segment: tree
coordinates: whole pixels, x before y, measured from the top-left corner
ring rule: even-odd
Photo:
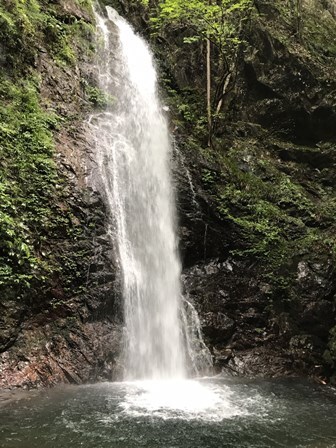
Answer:
[[[303,4],[302,0],[290,0],[290,5],[295,24],[295,28],[298,39],[300,42],[302,39],[302,10]]]
[[[208,136],[208,146],[211,146],[211,140],[212,118],[211,97],[211,45],[210,34],[208,30],[207,32],[207,60],[206,64],[207,70],[207,106],[208,128],[209,131]],[[208,1],[208,6],[211,7],[212,5],[211,0]]]
[[[164,0],[158,3],[158,13],[151,21],[158,30],[168,27],[182,27],[190,30],[190,35],[184,39],[184,43],[206,42],[206,72],[207,85],[206,90],[207,116],[209,136],[209,146],[211,142],[213,109],[217,115],[221,109],[226,91],[230,83],[237,59],[238,49],[241,42],[240,36],[243,23],[252,7],[252,0]],[[218,59],[214,62],[221,67],[222,75],[216,88],[212,89],[212,66],[214,55],[218,55]],[[212,90],[217,92],[217,100],[213,108]]]

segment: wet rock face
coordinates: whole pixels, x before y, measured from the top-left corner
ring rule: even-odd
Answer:
[[[0,387],[10,388],[17,387],[31,388],[51,386],[60,383],[80,384],[86,382],[120,378],[122,371],[119,358],[121,350],[122,330],[118,280],[115,275],[116,270],[114,265],[111,242],[102,220],[106,215],[104,206],[98,195],[88,191],[87,202],[78,189],[74,189],[73,194],[77,197],[76,206],[80,206],[88,221],[92,223],[99,217],[99,223],[94,227],[95,232],[88,231],[79,241],[71,242],[66,239],[54,246],[57,251],[66,252],[64,260],[67,265],[77,253],[85,254],[81,263],[76,262],[75,269],[83,269],[86,278],[73,279],[73,266],[65,266],[63,277],[52,280],[54,285],[49,291],[41,293],[40,299],[33,298],[30,306],[25,301],[19,302],[15,296],[12,300],[7,299],[4,304],[0,322],[1,333],[0,344]],[[71,284],[72,291],[69,291],[64,283],[64,274]]]
[[[2,310],[0,320],[0,350],[1,352],[5,351],[13,344],[17,337],[19,333],[20,329],[20,324],[22,320],[24,311],[23,307],[17,305],[16,296],[11,300],[8,298],[6,301],[6,305],[2,306]],[[8,290],[7,292],[8,296],[10,293]]]
[[[200,168],[202,168],[202,161],[198,159],[195,152],[182,153],[180,150],[174,153],[173,162],[173,176],[175,183],[176,203],[177,207],[179,231],[179,248],[183,266],[189,267],[201,261],[217,257],[221,259],[225,258],[228,254],[228,250],[230,245],[228,233],[223,233],[223,224],[217,215],[215,210],[211,206],[211,199],[205,190],[201,187],[199,182]],[[233,233],[235,229],[231,229]]]
[[[201,323],[203,332],[205,336],[210,339],[214,342],[221,342],[227,340],[231,337],[234,332],[235,326],[235,322],[226,315],[220,312],[216,313],[212,312],[202,313],[202,318]]]
[[[323,341],[327,341],[330,329],[334,326],[335,318],[335,293],[336,289],[335,272],[333,265],[329,262],[325,263],[318,263],[310,264],[302,261],[298,264],[297,287],[297,292],[300,298],[300,312],[299,327],[302,331],[307,333],[316,338],[320,338],[320,346],[323,347]]]
[[[34,67],[41,78],[40,97],[42,107],[53,110],[61,120],[62,125],[54,131],[54,158],[57,165],[58,189],[62,191],[54,205],[53,213],[58,225],[46,236],[46,240],[38,255],[42,257],[52,254],[52,268],[45,282],[34,286],[27,297],[19,288],[1,292],[0,310],[0,387],[10,388],[19,387],[31,388],[51,386],[61,382],[78,384],[91,381],[116,379],[123,373],[119,358],[122,336],[120,287],[116,272],[114,248],[108,231],[108,217],[101,195],[90,186],[89,178],[93,147],[88,134],[86,119],[94,108],[88,97],[86,86],[92,84],[94,78],[93,53],[80,51],[75,64],[59,64],[54,61],[46,49],[41,48],[37,54]],[[54,1],[57,15],[67,26],[80,20],[91,23],[92,15],[75,2],[60,1]],[[91,46],[92,36],[88,31],[86,37],[77,37],[88,41],[84,45]]]
[[[213,352],[215,366],[220,369],[225,366],[242,351],[252,349],[278,337],[277,333],[272,325],[268,308],[268,291],[258,278],[256,270],[252,267],[229,258],[224,263],[215,260],[206,264],[198,265],[186,270],[183,278],[184,286],[190,300],[194,302],[199,314],[204,335],[206,342]],[[262,365],[262,360],[255,360],[255,364]]]
[[[336,326],[336,286],[334,258],[322,244],[313,252],[303,244],[300,250],[286,252],[274,267],[272,255],[277,249],[277,242],[267,255],[236,254],[246,248],[246,230],[219,210],[224,186],[231,185],[235,172],[230,170],[230,163],[220,164],[230,149],[234,150],[237,171],[268,183],[267,195],[274,194],[276,177],[284,173],[295,178],[314,203],[321,201],[325,195],[335,195],[335,77],[330,66],[320,59],[321,54],[328,55],[332,49],[325,43],[312,54],[307,51],[317,40],[308,38],[303,45],[295,38],[295,30],[283,30],[277,9],[269,2],[257,0],[260,16],[244,37],[248,43],[237,64],[237,78],[225,97],[222,122],[216,125],[216,143],[211,154],[204,141],[194,134],[194,123],[184,127],[182,120],[174,134],[179,149],[174,154],[174,174],[178,216],[179,245],[183,266],[183,287],[198,311],[205,339],[213,355],[215,370],[247,375],[309,374],[318,377],[334,374],[336,367],[336,337],[330,340],[329,331]],[[45,50],[41,49],[36,65],[43,79],[41,90],[42,102],[64,118],[64,124],[55,134],[57,166],[68,189],[61,206],[72,213],[65,227],[72,229],[71,235],[63,229],[49,240],[48,247],[62,263],[62,271],[53,273],[48,289],[38,289],[23,301],[19,290],[5,291],[6,301],[0,303],[0,387],[30,387],[49,386],[61,382],[79,383],[120,377],[122,362],[120,356],[122,337],[122,307],[113,249],[107,230],[107,217],[102,198],[86,184],[93,152],[84,119],[92,110],[83,86],[95,78],[91,57],[84,56],[75,67],[56,65]],[[186,57],[174,62],[174,51],[164,55],[162,45],[158,55],[178,92],[192,85],[203,102],[205,81],[202,50],[195,52],[188,47]],[[125,16],[143,33],[147,29],[147,17],[141,4],[123,0],[117,3]],[[67,24],[78,19],[91,20],[77,3],[57,0],[58,13]],[[304,222],[311,229],[324,232],[328,239],[335,233],[333,218],[319,220],[310,213]],[[244,218],[252,206],[247,202],[240,209],[232,197],[234,218]],[[234,193],[241,194],[254,188],[245,176]],[[322,4],[331,16],[335,13],[332,1],[312,2]],[[300,230],[286,225],[286,237],[289,241]],[[288,211],[292,219],[307,211],[293,208]],[[256,164],[260,161],[271,164],[268,172]],[[176,48],[175,35],[168,41]],[[285,226],[280,218],[277,227]],[[0,63],[3,55],[0,43]]]
[[[247,115],[251,121],[260,123],[264,127],[280,131],[285,138],[295,143],[306,144],[311,147],[322,141],[335,141],[336,136],[335,129],[335,95],[334,68],[331,62],[334,50],[330,45],[328,27],[334,28],[334,22],[328,10],[327,2],[314,0],[303,5],[303,25],[306,29],[304,36],[293,39],[297,31],[294,25],[288,26],[293,20],[289,10],[285,16],[287,23],[287,28],[279,22],[279,11],[262,1],[258,2],[270,26],[264,24],[254,27],[248,37],[251,46],[244,59],[245,81],[248,87],[248,92],[245,98],[248,105]],[[325,30],[320,36],[318,32],[318,17],[324,18]],[[313,44],[314,36],[317,42]]]
[[[0,386],[6,388],[22,387],[26,388],[47,387],[61,383],[80,384],[84,382],[108,379],[115,379],[117,371],[116,364],[120,348],[119,343],[120,339],[119,328],[108,321],[104,320],[78,325],[74,316],[61,319],[57,318],[54,322],[42,325],[33,322],[25,323],[20,336],[11,350],[3,353],[1,360],[1,377]]]
[[[183,284],[188,297],[195,305],[199,314],[205,341],[212,351],[215,369],[219,370],[223,369],[233,374],[278,376],[304,373],[318,377],[323,373],[323,355],[328,341],[329,331],[333,326],[335,313],[334,294],[335,283],[332,275],[323,272],[323,279],[310,270],[305,262],[300,262],[298,269],[299,276],[296,287],[291,291],[293,299],[284,303],[283,299],[278,298],[278,303],[273,303],[277,295],[273,285],[264,282],[260,268],[254,264],[250,265],[245,262],[238,261],[231,257],[224,262],[216,260],[195,266],[184,271]],[[307,269],[304,273],[310,276],[311,284],[303,283],[303,266]]]
[[[305,35],[300,43],[288,11],[283,22],[276,4],[260,1],[256,2],[260,15],[244,36],[248,43],[237,64],[237,78],[224,99],[224,120],[216,126],[213,152],[210,148],[199,153],[182,142],[189,137],[183,128],[178,132],[193,186],[192,199],[190,185],[180,171],[175,174],[178,181],[178,205],[180,228],[180,244],[184,266],[184,286],[200,315],[206,341],[212,351],[216,368],[228,370],[235,374],[271,375],[294,374],[307,374],[318,377],[329,376],[336,367],[334,330],[336,322],[335,293],[336,289],[335,260],[331,250],[322,243],[311,247],[297,235],[302,231],[284,224],[280,213],[275,229],[283,229],[288,241],[297,239],[303,241],[277,258],[278,240],[265,253],[253,255],[256,251],[253,243],[246,252],[246,237],[251,231],[251,241],[261,230],[250,222],[244,227],[246,217],[255,205],[265,204],[273,194],[277,195],[277,176],[285,175],[299,187],[302,194],[297,208],[292,204],[287,208],[288,195],[272,203],[293,218],[301,218],[311,235],[320,234],[322,242],[335,232],[334,221],[326,218],[319,221],[306,214],[302,202],[305,196],[320,206],[316,216],[321,214],[323,197],[335,198],[335,125],[336,121],[334,71],[327,34],[316,34],[316,16],[323,16],[331,26],[330,33],[335,29],[326,2],[306,2]],[[204,93],[204,82],[195,64],[181,87],[196,84]],[[221,213],[224,190],[233,191],[225,199],[225,211]],[[236,171],[240,171],[238,183],[230,190]],[[179,74],[172,65],[174,80],[179,84]],[[261,223],[267,226],[272,217],[265,212],[266,220]],[[264,195],[259,189],[263,181],[268,193]],[[268,163],[271,168],[268,172],[264,168]],[[254,189],[253,198],[248,192]],[[196,201],[198,207],[190,205]]]
[[[314,73],[308,69],[304,62],[299,60],[289,52],[286,46],[264,31],[256,30],[254,35],[252,35],[251,42],[254,47],[259,45],[259,51],[252,53],[245,58],[244,65],[246,80],[248,87],[248,96],[247,101],[252,103],[248,118],[267,128],[280,129],[284,131],[284,136],[297,143],[306,144],[315,144],[322,140],[334,139],[336,135],[334,125],[336,118],[334,105],[335,101],[334,95],[325,95],[326,85],[318,81]]]

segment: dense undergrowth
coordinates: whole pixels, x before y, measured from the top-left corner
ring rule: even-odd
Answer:
[[[43,228],[49,226],[52,212],[51,205],[55,195],[55,185],[57,181],[57,173],[55,164],[52,157],[53,153],[53,145],[51,128],[57,124],[57,117],[53,116],[42,111],[39,105],[39,100],[36,83],[27,80],[19,81],[15,84],[6,80],[1,79],[1,107],[0,111],[1,125],[0,129],[1,141],[1,200],[0,204],[1,258],[0,278],[2,284],[18,283],[28,286],[33,276],[44,266],[36,251],[37,247],[33,234],[37,235],[40,243],[43,239]]]
[[[18,298],[28,295],[40,295],[44,287],[50,287],[51,278],[66,268],[51,250],[51,240],[59,240],[63,237],[76,238],[76,233],[81,232],[80,226],[74,229],[71,211],[64,204],[68,194],[68,187],[55,161],[53,136],[61,127],[69,125],[66,117],[60,115],[49,100],[41,97],[41,74],[39,64],[39,54],[46,54],[51,63],[65,68],[75,66],[77,50],[89,51],[92,25],[76,16],[63,14],[59,3],[31,0],[5,0],[0,7],[1,74],[0,79],[0,255],[0,286],[3,291],[10,291]],[[79,6],[89,8],[91,2],[79,1]]]

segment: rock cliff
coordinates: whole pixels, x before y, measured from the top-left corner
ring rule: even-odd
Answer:
[[[299,26],[289,2],[256,0],[250,17],[241,29],[241,41],[228,78],[214,52],[212,69],[214,110],[221,99],[222,106],[213,123],[211,144],[209,148],[206,121],[206,88],[205,47],[198,43],[184,44],[186,30],[164,28],[152,35],[149,17],[155,15],[155,2],[146,6],[139,2],[106,0],[130,20],[152,43],[160,73],[162,96],[170,110],[169,117],[175,144],[174,163],[184,290],[199,312],[205,339],[213,354],[216,370],[225,369],[234,374],[271,375],[309,375],[321,380],[332,378],[336,367],[335,191],[336,89],[335,79],[336,31],[334,3],[330,1],[311,0],[303,2],[302,21]],[[0,275],[0,387],[27,387],[48,386],[61,382],[79,383],[118,377],[122,319],[119,286],[112,246],[106,231],[107,219],[103,199],[91,188],[88,178],[92,164],[92,143],[88,134],[87,120],[91,112],[104,106],[106,100],[96,86],[94,63],[94,21],[90,1],[56,1],[48,3],[33,1],[18,11],[10,0],[0,7],[1,40],[0,61],[2,72],[0,86],[1,99],[10,114],[1,106],[0,203]]]
[[[0,272],[0,387],[29,387],[48,386],[61,382],[80,383],[99,378],[113,377],[112,369],[118,349],[120,325],[115,324],[119,319],[115,306],[117,288],[110,240],[106,233],[106,211],[101,197],[90,188],[87,180],[92,162],[92,145],[87,132],[87,119],[92,111],[103,106],[104,99],[95,84],[94,65],[94,19],[90,2],[60,1],[51,2],[27,2],[21,7],[15,2],[5,2],[0,8],[1,38],[1,100],[4,106],[1,112],[1,182],[0,229],[1,234],[0,253],[1,257]]]

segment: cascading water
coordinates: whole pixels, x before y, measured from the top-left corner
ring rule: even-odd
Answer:
[[[336,448],[336,404],[333,389],[318,387],[306,381],[249,379],[221,377],[186,379],[186,372],[192,369],[202,376],[205,367],[211,365],[211,356],[202,338],[198,315],[187,295],[183,299],[180,289],[180,267],[176,252],[174,229],[174,209],[169,174],[170,148],[167,129],[156,93],[155,72],[148,48],[123,20],[109,10],[111,22],[97,14],[100,53],[98,64],[100,86],[104,93],[117,97],[112,104],[89,120],[96,151],[97,171],[92,173],[92,184],[105,195],[111,218],[111,236],[118,250],[125,306],[125,322],[127,329],[127,370],[129,378],[142,381],[106,382],[78,387],[68,385],[45,391],[0,391],[0,447],[8,448],[48,448],[52,446],[78,448],[144,447],[207,448],[219,447],[234,448],[287,447]],[[192,200],[196,201],[190,174],[185,164],[184,168],[190,187]],[[25,361],[17,373],[24,375]]]
[[[68,386],[29,394],[0,391],[0,445],[4,448],[47,448],[53,446],[79,448],[140,447],[155,448],[159,446],[180,448],[247,447],[251,448],[272,447],[336,447],[336,409],[335,396],[331,389],[317,387],[305,382],[218,377],[186,379],[186,373],[191,367],[196,374],[202,375],[205,367],[211,365],[211,356],[202,339],[198,314],[187,296],[182,298],[179,283],[180,269],[174,232],[174,209],[169,173],[170,148],[167,129],[156,93],[155,72],[148,48],[123,20],[109,10],[111,22],[97,14],[100,51],[98,65],[100,86],[104,93],[116,97],[113,104],[91,118],[89,122],[96,149],[97,170],[91,179],[98,190],[105,194],[111,217],[111,236],[118,249],[125,307],[127,373],[129,378],[142,381],[107,382],[79,387]],[[185,165],[186,174],[194,201],[193,186]]]
[[[182,378],[186,376],[186,358],[190,358],[190,344],[185,344],[185,340],[198,334],[185,325],[186,313],[182,312],[180,277],[181,271],[174,228],[175,217],[173,192],[169,172],[169,163],[171,148],[167,126],[157,94],[156,73],[151,54],[143,39],[136,35],[128,23],[108,6],[108,20],[96,13],[99,34],[103,39],[100,48],[98,67],[100,87],[105,94],[117,97],[105,111],[92,117],[90,121],[96,143],[96,158],[106,200],[114,220],[112,233],[118,250],[122,276],[126,335],[126,379],[161,379]],[[116,40],[120,43],[116,52]]]

